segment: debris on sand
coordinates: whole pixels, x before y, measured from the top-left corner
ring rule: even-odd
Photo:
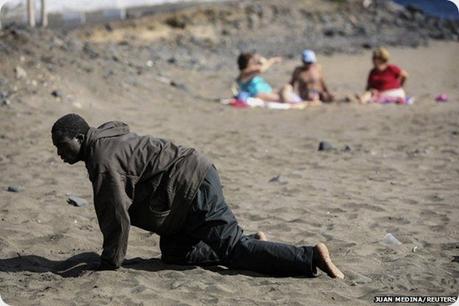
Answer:
[[[281,175],[277,175],[273,177],[268,181],[271,183],[287,184],[289,182]]]
[[[72,195],[68,197],[67,203],[74,206],[79,207],[85,207],[87,205],[87,201],[77,196]]]
[[[7,188],[7,191],[12,192],[16,192],[14,193],[20,192],[25,190],[26,189],[22,186],[16,185],[12,185]]]
[[[384,236],[383,240],[383,244],[387,245],[388,246],[398,246],[403,244],[393,235],[394,234],[388,233]]]

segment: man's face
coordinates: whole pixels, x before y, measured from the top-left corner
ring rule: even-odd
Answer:
[[[55,133],[57,134],[52,134],[52,140],[57,149],[57,153],[65,163],[74,164],[80,160],[80,153],[82,140],[84,139],[84,136],[81,134],[71,138]]]

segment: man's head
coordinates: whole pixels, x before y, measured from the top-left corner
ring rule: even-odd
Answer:
[[[90,128],[87,122],[80,116],[76,114],[67,114],[56,121],[52,128],[52,140],[57,149],[57,153],[65,163],[73,164],[81,160],[81,147],[87,132]]]
[[[308,65],[310,65],[317,62],[317,59],[314,51],[307,49],[305,49],[302,54],[302,60],[303,64]]]

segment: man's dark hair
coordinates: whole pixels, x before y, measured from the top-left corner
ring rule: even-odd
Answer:
[[[237,61],[239,69],[239,70],[243,70],[246,69],[250,60],[254,55],[254,54],[250,52],[245,52],[247,53],[241,53],[238,57]]]
[[[69,138],[73,138],[79,134],[86,134],[90,127],[86,121],[82,117],[77,114],[72,113],[63,116],[56,121],[53,126],[51,132],[53,134],[57,133],[61,136],[65,136]]]

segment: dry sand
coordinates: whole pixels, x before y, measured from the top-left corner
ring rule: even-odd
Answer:
[[[413,49],[392,49],[393,61],[409,71],[408,92],[418,98],[414,106],[360,106],[352,104],[327,105],[302,111],[238,110],[203,99],[158,81],[157,72],[172,78],[176,77],[195,93],[208,97],[223,96],[236,72],[235,68],[213,71],[190,71],[173,66],[163,65],[134,76],[136,84],[128,83],[128,74],[119,68],[112,79],[101,78],[107,69],[96,60],[76,59],[78,68],[64,62],[52,73],[42,73],[30,53],[4,62],[4,72],[19,64],[27,68],[27,80],[15,80],[12,74],[5,76],[23,92],[0,110],[0,213],[0,296],[11,305],[303,305],[370,305],[375,295],[385,294],[432,295],[458,295],[459,215],[459,72],[459,43],[433,43],[428,47]],[[102,272],[76,277],[88,264],[96,264],[101,247],[101,238],[91,199],[92,193],[84,165],[69,166],[62,163],[55,153],[49,133],[53,121],[67,112],[79,112],[94,126],[113,119],[126,121],[134,131],[173,139],[178,143],[195,147],[209,156],[220,170],[227,200],[242,226],[249,232],[264,230],[272,240],[301,244],[327,243],[333,257],[347,277],[342,281],[332,280],[324,275],[315,279],[291,278],[275,278],[216,268],[179,267],[162,264],[159,260],[158,237],[137,229],[131,231],[126,265],[116,272]],[[340,95],[362,90],[370,64],[368,51],[358,55],[320,56],[330,87]],[[289,61],[270,70],[266,77],[274,84],[284,84],[297,61]],[[91,203],[86,209],[66,205],[67,193],[79,195]],[[387,247],[380,242],[389,231],[403,243],[398,247]],[[331,152],[317,152],[319,140],[329,140],[338,149]],[[448,93],[451,100],[441,105],[432,98],[442,92]],[[15,194],[3,190],[10,185],[23,185],[25,190]],[[53,98],[48,93],[57,88],[63,92],[63,98]],[[268,182],[278,174],[281,178],[276,182]],[[348,144],[352,151],[341,150]],[[39,80],[36,88],[31,79]]]

